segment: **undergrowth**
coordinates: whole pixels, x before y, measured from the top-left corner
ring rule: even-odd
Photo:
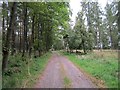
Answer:
[[[47,53],[42,56],[37,58],[33,58],[33,56],[31,59],[27,57],[25,57],[23,58],[21,54],[15,55],[16,56],[11,56],[9,57],[8,68],[4,73],[2,79],[2,87],[5,88],[18,88],[33,87],[34,83],[35,85],[36,80],[38,80],[38,76],[41,74],[45,67],[48,61],[48,59],[51,55],[50,51],[49,53]]]

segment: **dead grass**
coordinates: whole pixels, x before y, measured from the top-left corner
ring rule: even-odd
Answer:
[[[93,52],[96,56],[96,57],[100,58],[104,58],[109,57],[118,58],[118,51],[114,50],[101,50],[103,51],[98,50],[94,50]]]

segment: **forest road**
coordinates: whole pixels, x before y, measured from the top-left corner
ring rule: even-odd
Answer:
[[[96,88],[96,85],[92,83],[92,81],[81,72],[76,66],[65,57],[64,56],[57,54],[59,53],[54,52],[51,58],[50,57],[50,61],[47,66],[45,70],[35,86],[35,88]]]

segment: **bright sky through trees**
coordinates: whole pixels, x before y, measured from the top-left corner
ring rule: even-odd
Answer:
[[[72,11],[73,14],[72,15],[71,20],[73,21],[72,24],[73,26],[75,23],[75,18],[77,15],[77,14],[81,9],[80,2],[83,0],[70,0],[70,7]],[[107,2],[107,1],[111,1],[109,0],[98,0],[99,3],[102,8],[104,8]]]

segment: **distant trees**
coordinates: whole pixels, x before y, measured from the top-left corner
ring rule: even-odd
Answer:
[[[117,2],[111,2],[109,5],[107,2],[104,12],[101,8],[98,2],[91,2],[87,1],[85,2],[81,2],[82,10],[83,11],[78,12],[76,19],[76,21],[75,25],[73,29],[69,29],[69,46],[70,50],[76,49],[77,52],[77,49],[83,49],[84,53],[85,53],[90,50],[91,52],[94,49],[99,49],[97,50],[106,49],[117,49],[118,45],[118,36],[117,22]]]
[[[3,35],[3,48],[2,46],[3,52],[3,56],[2,65],[3,71],[5,70],[7,65],[8,59],[9,54],[13,55],[17,54],[21,54],[23,58],[24,57],[28,56],[31,57],[34,53],[34,57],[36,57],[40,56],[44,53],[48,51],[49,51],[53,44],[54,38],[56,37],[55,34],[57,31],[59,27],[61,27],[65,29],[66,25],[63,24],[69,21],[69,4],[65,2],[58,2],[54,3],[50,2],[46,3],[47,2],[35,2],[31,3],[23,2],[3,2],[3,13],[2,11],[3,19],[3,26],[2,24],[3,30],[2,29]]]
[[[118,41],[118,34],[117,21],[117,10],[118,12],[117,7],[117,2],[113,2],[110,4],[107,3],[106,8],[105,6],[106,14],[105,12],[106,20],[105,18],[106,22],[106,26],[107,25],[106,29],[109,37],[109,42],[111,50],[112,49],[117,49],[118,43],[117,45]]]
[[[91,43],[89,43],[89,46],[91,46],[91,51],[93,48],[100,49],[101,47],[101,27],[102,19],[101,15],[102,17],[102,12],[98,3],[99,2],[83,2],[81,3],[82,7],[82,10],[84,13],[86,17],[87,24],[87,28],[88,32],[90,35],[91,41],[90,39]]]
[[[78,15],[78,17],[76,19],[76,23],[74,28],[77,38],[77,49],[80,49],[81,46],[81,50],[82,48],[85,54],[88,47],[88,38],[87,38],[89,34],[87,32],[85,26],[85,20],[84,22],[85,19],[83,17],[83,12],[79,12]],[[79,41],[79,42],[78,43],[78,41]]]

